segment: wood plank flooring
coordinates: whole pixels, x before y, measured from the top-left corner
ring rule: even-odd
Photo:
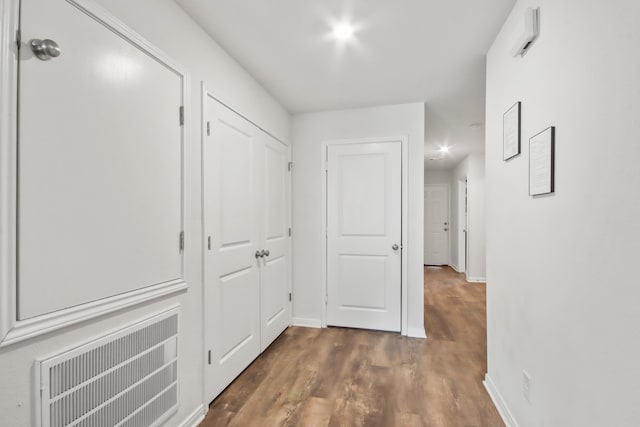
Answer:
[[[485,284],[466,283],[463,276],[448,268],[425,268],[425,324],[428,340],[407,338],[396,334],[339,328],[315,329],[292,327],[287,330],[213,402],[201,427],[236,426],[242,427],[257,426],[384,426],[491,427],[504,425],[482,384],[486,366]]]

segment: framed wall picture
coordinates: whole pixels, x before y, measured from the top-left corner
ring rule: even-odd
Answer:
[[[506,161],[520,154],[521,152],[521,102],[516,102],[503,116],[503,160]]]
[[[552,126],[530,138],[529,145],[530,156],[529,157],[529,194],[533,196],[552,193],[555,191],[554,186],[555,152],[555,127]]]

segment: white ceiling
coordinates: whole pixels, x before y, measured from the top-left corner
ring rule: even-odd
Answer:
[[[470,153],[484,151],[485,55],[516,0],[321,0],[176,0],[208,33],[240,63],[291,113],[322,111],[409,102],[427,102],[425,167],[432,169],[449,169]],[[349,20],[356,28],[354,40],[347,43],[338,43],[331,37],[332,23]],[[441,157],[437,150],[443,145],[450,146],[450,153],[441,160],[427,160],[434,157]],[[471,124],[480,124],[479,128],[471,128]]]

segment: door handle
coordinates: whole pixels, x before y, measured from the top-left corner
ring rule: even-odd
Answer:
[[[256,251],[255,254],[255,258],[257,258],[255,259],[260,258],[264,256],[261,251]]]
[[[448,228],[444,228],[444,231],[448,231]]]
[[[392,247],[393,250],[395,251],[399,249],[399,245],[397,244],[393,244]]]
[[[61,50],[59,46],[55,41],[48,39],[41,40],[39,39],[32,39],[30,43],[31,49],[35,56],[39,59],[45,61],[58,57],[61,53]]]
[[[270,251],[268,250],[262,250],[261,255],[264,256],[268,257],[270,255]]]

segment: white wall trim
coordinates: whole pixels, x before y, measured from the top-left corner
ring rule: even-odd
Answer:
[[[322,210],[322,229],[318,230],[322,236],[322,245],[321,280],[323,288],[322,297],[326,299],[328,290],[327,277],[327,241],[326,237],[327,219],[327,197],[326,166],[328,151],[328,147],[332,145],[355,144],[397,141],[401,142],[402,174],[402,212],[401,216],[402,226],[402,235],[401,286],[401,334],[407,336],[408,332],[408,260],[409,256],[408,235],[408,198],[409,176],[408,147],[409,139],[408,135],[390,137],[372,137],[341,139],[326,141],[322,143],[321,159],[320,163],[322,180],[321,196]],[[327,328],[327,304],[323,302],[321,326]]]
[[[184,291],[188,288],[185,281],[179,279],[126,293],[62,310],[25,320],[15,321],[13,327],[0,343],[0,347],[4,347],[68,326],[154,299]]]
[[[451,263],[448,265],[458,273],[461,273],[460,269],[455,264]]]
[[[323,327],[322,320],[320,319],[304,318],[297,317],[293,317],[292,320],[292,325],[295,326],[299,327],[316,328],[321,328]]]
[[[0,0],[0,95],[0,153],[0,335],[0,342],[11,331],[17,319],[16,276],[17,261],[16,252],[17,242],[16,238],[17,220],[16,216],[17,198],[17,67],[17,47],[15,41],[15,37],[19,19],[19,0]]]
[[[512,414],[508,408],[504,400],[491,379],[488,373],[486,373],[483,383],[489,395],[500,415],[503,421],[507,427],[519,427],[517,422]]]
[[[417,328],[412,327],[408,328],[406,336],[413,338],[427,339],[427,336],[424,328]]]
[[[0,103],[0,234],[3,238],[0,242],[0,348],[49,332],[137,304],[186,290],[185,273],[185,260],[186,248],[182,253],[180,278],[54,312],[18,321],[17,304],[17,201],[17,108],[18,52],[14,37],[19,24],[19,9],[18,0],[0,0],[0,21],[2,25],[0,35],[0,91],[2,95]],[[180,77],[182,81],[182,105],[186,106],[188,99],[188,74],[171,59],[138,34],[102,8],[89,0],[66,0],[72,5],[105,27],[118,34],[137,48],[154,58]],[[186,185],[185,170],[185,147],[187,123],[181,127],[181,229],[185,230]],[[23,40],[21,49],[28,48]]]
[[[467,277],[467,279],[468,282],[479,283],[486,283],[486,277],[476,277],[471,276]]]
[[[179,424],[179,427],[197,427],[204,419],[208,411],[208,407],[204,404],[200,404],[183,422]]]

